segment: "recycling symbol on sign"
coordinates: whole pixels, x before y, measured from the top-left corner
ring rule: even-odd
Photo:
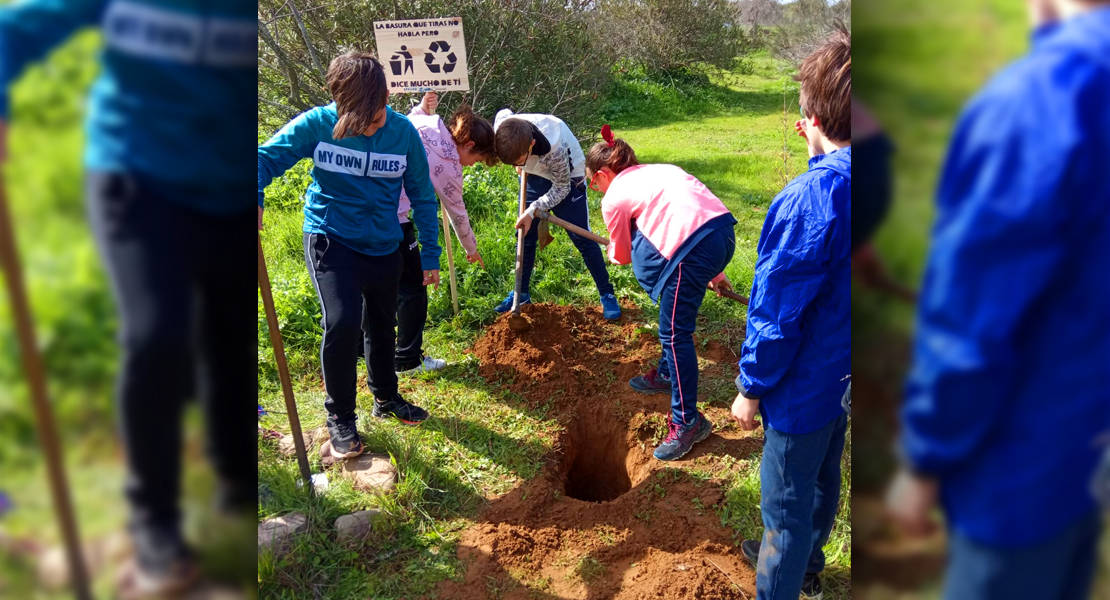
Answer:
[[[451,51],[450,46],[447,41],[433,41],[429,47],[429,51],[425,55],[425,63],[431,73],[451,73],[456,66],[457,60],[455,53]]]

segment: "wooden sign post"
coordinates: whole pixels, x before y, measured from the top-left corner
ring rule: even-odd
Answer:
[[[388,88],[391,94],[457,91],[469,91],[469,85],[465,41],[461,19],[457,17],[448,18],[373,22],[379,59],[385,68]],[[459,307],[456,276],[449,220],[445,207],[441,204],[445,246],[449,268],[449,279],[454,315],[458,315]]]

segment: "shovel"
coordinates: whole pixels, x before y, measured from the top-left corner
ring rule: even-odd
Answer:
[[[31,312],[18,254],[4,187],[6,182],[0,177],[0,265],[5,274],[7,289],[15,323],[16,335],[27,378],[39,441],[43,452],[50,491],[62,536],[74,594],[80,600],[92,600],[89,576],[81,548],[80,539],[63,461],[63,455],[52,407],[49,399],[46,373],[36,341]]]
[[[603,246],[607,246],[611,242],[606,238],[568,222],[546,211],[540,210],[535,210],[535,217],[559,226],[568,231],[595,242]]]
[[[721,290],[721,294],[722,296],[736,301],[745,305],[749,305],[749,298],[730,290]]]
[[[517,229],[517,240],[515,270],[514,298],[511,313],[509,317],[509,325],[512,330],[519,332],[528,330],[530,326],[527,320],[520,313],[520,300],[522,284],[523,258],[523,245],[525,233],[524,229]],[[522,172],[520,182],[520,192],[518,216],[524,212],[526,201],[526,185],[527,173]]]
[[[263,301],[276,363],[282,388],[298,463],[304,482],[310,493],[314,492],[314,487],[293,392],[282,338],[278,321],[260,235],[258,235],[258,272],[259,288]]]

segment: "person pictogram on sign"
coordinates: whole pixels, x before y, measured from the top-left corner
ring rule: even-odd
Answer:
[[[392,72],[394,76],[405,74],[414,73],[413,60],[412,54],[407,50],[407,46],[402,45],[399,51],[392,55],[389,62]],[[402,71],[402,60],[403,62],[403,74]]]
[[[442,68],[442,73],[451,73],[456,66],[457,60],[455,53],[450,51],[450,46],[447,41],[434,41],[429,45],[429,50],[425,55],[425,63],[431,73],[440,73]]]

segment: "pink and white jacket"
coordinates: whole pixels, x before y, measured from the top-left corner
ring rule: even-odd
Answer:
[[[430,177],[434,188],[448,214],[452,226],[460,242],[469,256],[477,252],[476,239],[471,227],[462,195],[463,189],[463,177],[457,146],[441,117],[437,115],[427,115],[418,104],[409,112],[408,117],[419,134],[428,159]],[[400,223],[407,223],[409,219],[410,201],[403,188],[399,200],[398,217]]]
[[[671,272],[693,246],[711,232],[722,227],[731,227],[737,222],[725,205],[700,181],[677,166],[666,164],[629,166],[613,179],[601,203],[602,212],[611,240],[608,250],[610,260],[618,265],[631,263],[641,285],[656,302]],[[712,281],[723,280],[723,272]]]

